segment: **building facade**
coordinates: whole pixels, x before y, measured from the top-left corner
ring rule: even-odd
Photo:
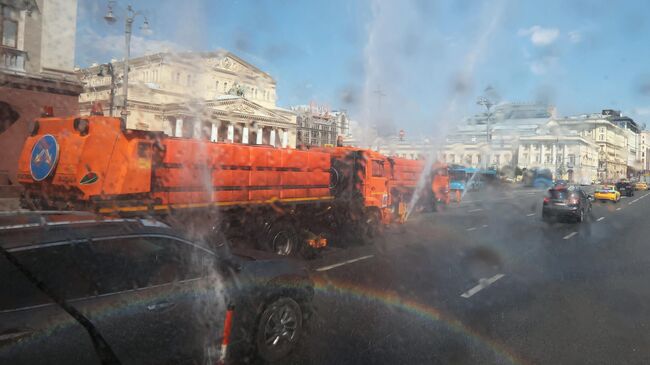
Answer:
[[[640,139],[640,160],[643,167],[643,171],[646,173],[650,172],[650,160],[649,156],[650,150],[650,131],[642,130],[639,137]]]
[[[437,157],[437,150],[428,138],[417,139],[413,138],[407,138],[406,134],[400,131],[400,135],[386,138],[377,138],[376,145],[373,149],[388,156],[416,160],[426,159],[430,156],[433,155]]]
[[[493,167],[498,169],[513,168],[547,168],[552,171],[555,177],[585,183],[596,180],[613,181],[627,176],[630,171],[640,168],[643,163],[639,160],[641,140],[637,124],[630,118],[621,116],[619,112],[607,110],[594,114],[557,118],[554,108],[542,105],[530,104],[503,104],[496,107],[491,114],[481,113],[467,119],[448,135],[445,144],[440,152],[440,158],[448,163],[476,167]]]
[[[626,138],[627,160],[627,175],[634,175],[638,171],[643,170],[643,164],[641,160],[641,145],[640,127],[632,118],[624,116],[619,111],[608,109],[601,112],[610,121],[624,131]]]
[[[597,145],[598,151],[598,180],[605,181],[614,181],[627,176],[628,168],[628,151],[627,132],[610,121],[607,116],[600,113],[584,115],[553,119],[561,128],[575,131],[581,136],[592,141]]]
[[[276,106],[276,82],[271,76],[233,54],[225,51],[208,52],[158,53],[129,60],[128,111],[127,128],[143,130],[161,131],[171,136],[210,139],[208,140],[251,144],[268,144],[280,147],[296,147],[296,113]],[[81,112],[89,112],[94,102],[102,102],[105,114],[121,115],[124,98],[122,94],[123,62],[113,62],[109,65],[95,65],[77,72],[84,84],[84,91],[79,99]]]
[[[518,152],[518,166],[523,169],[538,168],[547,169],[551,171],[556,179],[565,179],[576,183],[591,184],[596,178],[598,170],[598,147],[594,142],[576,133],[566,135],[559,135],[547,134],[535,136],[521,137]]]
[[[0,171],[14,181],[18,158],[26,137],[31,133],[34,120],[40,116],[44,106],[52,106],[55,114],[60,115],[78,114],[78,97],[82,88],[73,70],[77,4],[76,0],[0,0],[0,144],[3,148],[3,157],[0,161]]]
[[[339,130],[340,130],[339,121],[346,121],[345,115],[335,115],[331,113],[326,109],[318,108],[312,105],[308,106],[301,105],[292,107],[291,110],[297,114],[297,145],[312,146],[335,146]]]
[[[514,169],[518,164],[520,138],[537,135],[539,129],[547,124],[554,113],[554,108],[545,105],[526,103],[507,103],[496,106],[490,113],[480,113],[465,119],[446,137],[445,142],[439,153],[441,160],[448,163],[480,168],[490,167],[500,169],[508,167]]]

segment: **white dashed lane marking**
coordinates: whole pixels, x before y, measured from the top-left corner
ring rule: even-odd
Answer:
[[[477,229],[477,227],[471,227],[466,229],[468,231],[473,231]]]
[[[535,215],[535,213],[531,213],[526,215],[528,217],[530,217]]]
[[[601,217],[597,219],[598,222],[602,221],[605,217]]]
[[[318,268],[315,270],[320,272],[325,271],[345,265],[374,257],[374,255],[365,255],[367,256],[363,256],[338,263],[331,265]]]
[[[467,211],[471,213],[474,212],[479,212],[484,210],[482,208],[478,208],[476,209],[469,210]]]
[[[564,240],[566,240],[572,237],[577,234],[577,232],[573,232],[563,237]]]
[[[460,295],[462,297],[467,299],[484,289],[488,287],[492,284],[500,279],[506,275],[503,274],[498,274],[490,278],[485,279],[485,278],[479,280],[479,281],[478,285],[477,285],[465,292]]]
[[[618,207],[620,208],[615,209],[618,211],[619,211],[623,208]]]

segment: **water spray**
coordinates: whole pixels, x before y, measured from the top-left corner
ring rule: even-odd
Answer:
[[[486,25],[484,30],[478,33],[479,35],[474,47],[467,53],[466,60],[460,77],[461,81],[469,80],[473,75],[476,63],[482,53],[483,54],[489,40],[499,24],[506,0],[502,0],[490,8],[493,12],[489,15],[490,20]],[[436,148],[434,147],[427,156],[424,168],[417,185],[411,200],[408,206],[405,221],[407,220],[417,204],[424,189],[428,186],[429,177],[432,171],[433,164],[437,158]],[[454,115],[459,101],[465,92],[463,89],[456,89],[445,111],[442,115]],[[436,137],[439,142],[443,139],[440,135]],[[432,145],[437,147],[437,142]],[[449,125],[448,122],[443,125]],[[466,188],[463,193],[464,196]]]

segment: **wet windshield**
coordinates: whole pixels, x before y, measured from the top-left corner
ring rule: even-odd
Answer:
[[[646,319],[650,319],[647,252],[650,169],[650,73],[647,66],[650,4],[643,2],[572,1],[520,2],[513,0],[370,0],[344,1],[0,0],[0,254],[0,364],[177,364],[645,364],[650,356]]]

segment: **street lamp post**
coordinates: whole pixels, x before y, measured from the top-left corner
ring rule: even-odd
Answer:
[[[128,77],[129,69],[130,47],[132,28],[133,23],[136,17],[139,15],[143,16],[144,20],[143,24],[140,28],[144,34],[149,34],[151,31],[147,17],[142,12],[134,10],[131,5],[128,5],[125,16],[125,50],[123,82],[123,103],[121,112],[121,116],[124,120],[126,122],[128,114],[127,108],[128,104]],[[104,17],[107,23],[112,24],[116,22],[117,18],[114,16],[112,7],[115,1],[109,1],[107,14]]]
[[[105,76],[105,69],[111,79],[110,82],[110,90],[109,111],[109,116],[113,116],[114,103],[115,87],[115,77],[113,65],[110,61],[109,63],[100,65],[99,71],[97,76]]]
[[[491,139],[490,136],[490,124],[491,112],[491,108],[494,104],[487,98],[482,96],[477,100],[477,104],[485,106],[487,110],[486,131],[486,141],[489,143]]]
[[[482,96],[478,98],[477,103],[478,105],[482,105],[486,107],[487,111],[486,130],[486,139],[488,151],[491,149],[490,143],[491,141],[490,130],[490,126],[491,108],[494,104],[486,97]],[[485,163],[486,169],[490,165],[488,160],[489,152],[486,157],[486,159]]]

